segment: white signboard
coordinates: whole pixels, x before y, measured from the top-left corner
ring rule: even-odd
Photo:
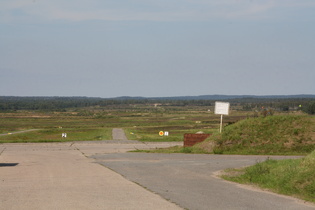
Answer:
[[[230,103],[228,102],[215,102],[215,114],[225,115],[229,115],[229,111]]]

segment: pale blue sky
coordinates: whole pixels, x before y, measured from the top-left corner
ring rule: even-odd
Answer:
[[[141,96],[153,97],[162,96],[179,96],[217,94],[244,95],[315,94],[315,0],[220,0],[216,1],[204,0],[120,0],[53,0],[0,0],[0,96],[91,96],[96,97]]]

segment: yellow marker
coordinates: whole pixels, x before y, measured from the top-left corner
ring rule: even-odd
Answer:
[[[159,133],[160,136],[163,136],[164,134],[163,130],[162,132],[161,130]]]

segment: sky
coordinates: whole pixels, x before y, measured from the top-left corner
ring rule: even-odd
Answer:
[[[221,94],[230,95],[276,95],[315,94],[315,0],[151,0],[0,0],[0,96],[81,96],[106,98],[124,96],[162,97],[175,96],[191,96]]]

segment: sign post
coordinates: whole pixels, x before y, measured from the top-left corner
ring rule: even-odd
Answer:
[[[223,115],[229,115],[229,111],[230,103],[226,102],[215,102],[215,114],[219,114],[221,115],[220,128],[220,134],[222,131]]]
[[[223,120],[223,115],[221,114],[220,127],[220,134],[222,132],[222,128]]]

